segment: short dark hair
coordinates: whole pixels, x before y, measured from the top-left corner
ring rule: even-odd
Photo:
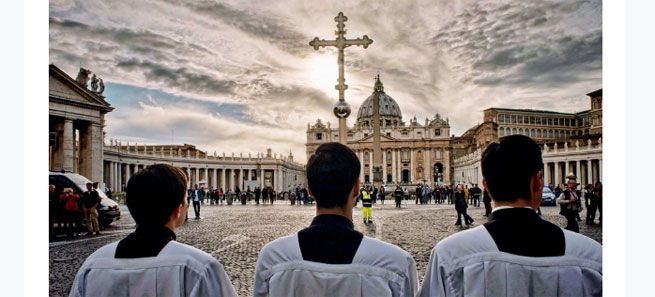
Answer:
[[[531,198],[530,181],[535,174],[543,169],[543,163],[541,150],[535,141],[528,137],[521,135],[512,135],[501,138],[499,143],[493,143],[484,151],[481,161],[482,174],[486,182],[490,194],[494,200],[512,202],[520,198],[528,200]]]
[[[177,167],[165,164],[155,164],[147,167],[137,172],[129,179],[126,190],[126,203],[132,217],[138,225],[161,226],[167,223],[172,213],[184,200],[186,194],[188,177],[184,171]]]
[[[359,160],[356,155],[351,149],[344,145],[336,142],[321,144],[308,160],[306,172],[308,185],[316,201],[318,208],[328,208],[343,207],[346,205],[349,195],[359,176],[361,168]]]

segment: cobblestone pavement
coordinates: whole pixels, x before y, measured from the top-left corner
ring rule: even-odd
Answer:
[[[252,296],[253,276],[259,251],[267,243],[279,237],[292,234],[309,225],[315,213],[315,206],[290,206],[287,201],[277,201],[275,205],[255,205],[203,206],[201,210],[201,220],[190,220],[176,231],[178,241],[194,246],[210,254],[222,263],[240,296]],[[428,262],[431,250],[438,241],[454,233],[469,228],[454,226],[456,215],[453,205],[415,205],[413,201],[404,201],[402,209],[395,209],[393,201],[387,200],[383,206],[378,202],[373,208],[373,224],[366,225],[362,223],[362,215],[361,204],[355,208],[353,218],[355,228],[368,236],[392,243],[408,251],[414,258],[417,264],[419,279],[421,283]],[[70,239],[60,239],[50,243],[49,253],[50,277],[50,296],[66,296],[70,290],[75,274],[87,256],[102,246],[125,237],[136,227],[125,206],[121,206],[122,218],[104,231],[102,236],[82,236]],[[567,221],[558,214],[560,207],[542,207],[543,218],[563,227]],[[580,227],[581,233],[602,243],[602,227],[588,226],[582,223]],[[475,221],[472,227],[478,226],[488,220],[484,215],[484,207],[476,207],[470,206],[468,210]],[[190,218],[194,210],[190,209]]]

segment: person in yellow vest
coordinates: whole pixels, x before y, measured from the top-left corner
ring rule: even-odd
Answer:
[[[370,188],[368,185],[362,192],[363,214],[363,219],[364,223],[370,223],[372,215],[371,216],[372,200]]]

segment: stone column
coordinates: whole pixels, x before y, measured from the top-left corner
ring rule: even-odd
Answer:
[[[551,163],[546,162],[544,165],[544,170],[543,175],[544,179],[544,183],[546,186],[550,184],[550,171],[549,164]]]
[[[233,169],[230,169],[231,173],[230,175],[232,178],[230,180],[230,187],[232,187],[232,190],[236,190],[237,188],[237,171]]]
[[[426,181],[426,183],[432,187],[434,185],[431,183],[430,174],[429,158],[430,156],[428,147],[423,150],[424,156],[424,168],[423,172],[424,174],[424,178]]]
[[[585,183],[591,184],[593,183],[592,166],[592,162],[589,158],[587,161],[587,182]]]
[[[598,164],[599,172],[598,181],[603,181],[602,176],[602,159],[600,159],[598,160]]]
[[[187,167],[186,172],[187,172],[188,182],[188,188],[191,188],[193,183],[191,177],[191,171],[190,167]]]
[[[213,171],[213,182],[214,188],[218,188],[219,187],[218,182],[218,169],[214,168]]]
[[[243,190],[243,169],[240,169],[238,175],[238,184],[239,188]]]
[[[396,163],[396,150],[394,149],[392,149],[392,182],[396,183],[397,181],[396,172],[397,168]]]
[[[360,162],[360,169],[361,167],[360,174],[360,182],[363,183],[364,183],[364,174],[365,176],[364,170],[365,172],[363,157],[363,151],[361,150],[359,150],[358,155]]]
[[[63,148],[63,157],[62,168],[68,171],[73,171],[74,167],[74,139],[73,120],[69,119],[64,119],[63,133],[62,142],[61,144]]]
[[[221,173],[221,186],[223,189],[223,191],[226,191],[226,172],[225,168],[222,168]]]
[[[576,172],[575,170],[576,178],[577,176],[579,182],[582,184],[582,178],[580,174],[581,173],[580,166],[580,160],[576,160],[575,162],[576,166]]]
[[[387,165],[387,151],[385,150],[380,152],[382,153],[382,162],[382,164],[381,162],[382,168],[382,183],[383,185],[386,184],[387,180],[387,169],[386,171]]]
[[[123,186],[122,188],[123,182],[123,172],[122,167],[123,169],[122,163],[118,163],[118,174],[119,184],[118,182],[119,188],[119,192],[122,192],[123,190]]]
[[[409,153],[410,169],[410,176],[409,183],[412,184],[415,179],[415,166],[414,162],[415,158],[414,149],[412,148]]]
[[[555,166],[554,167],[555,170],[554,175],[554,185],[552,186],[556,187],[560,184],[559,173],[559,162],[555,161],[557,162],[554,162]]]
[[[132,173],[131,175],[131,164],[127,163],[126,166],[126,185],[127,183],[131,177]]]

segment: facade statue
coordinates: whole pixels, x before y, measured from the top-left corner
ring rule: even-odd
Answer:
[[[98,94],[102,94],[104,92],[105,88],[103,80],[100,77],[99,82],[99,90],[97,92]]]
[[[83,68],[80,68],[80,70],[77,76],[76,81],[80,84],[86,88],[89,80],[89,76],[91,73],[91,71]]]
[[[98,79],[96,75],[94,74],[93,73],[91,80],[91,88],[93,92],[97,92],[98,88]]]

